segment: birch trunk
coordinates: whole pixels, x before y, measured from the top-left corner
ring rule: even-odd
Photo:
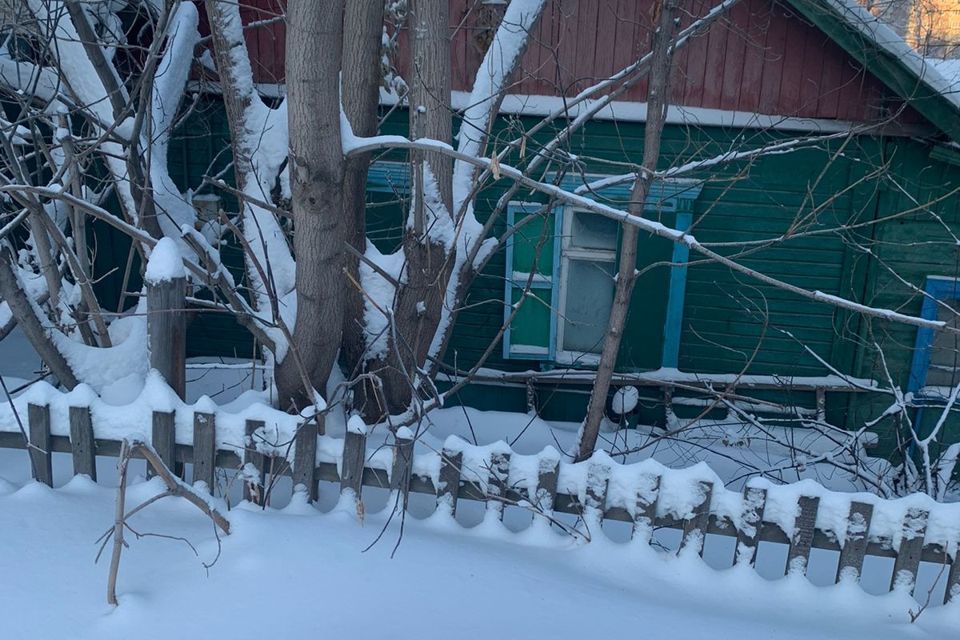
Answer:
[[[605,414],[607,400],[637,275],[636,267],[638,227],[623,224],[620,251],[619,271],[616,282],[614,298],[596,378],[591,394],[586,418],[581,433],[575,461],[581,461],[590,457],[595,449],[602,420]],[[644,135],[644,153],[641,167],[631,195],[629,213],[641,217],[651,180],[659,159],[661,138],[667,110],[671,69],[677,0],[663,0],[657,6],[654,21],[656,28],[653,37],[652,48],[653,56],[650,73],[647,118]]]

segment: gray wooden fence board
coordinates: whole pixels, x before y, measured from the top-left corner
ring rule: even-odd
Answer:
[[[508,487],[510,462],[510,453],[498,453],[491,454],[486,493],[486,510],[495,514],[498,519],[502,521]]]
[[[946,603],[960,598],[960,543],[958,543],[953,552],[951,565],[948,574],[945,592],[944,601]]]
[[[738,541],[736,549],[735,563],[742,563],[755,564],[761,527],[765,510],[766,490],[761,488],[751,487],[745,487],[743,494],[743,507],[740,526],[738,528]]]
[[[891,578],[891,590],[899,585],[913,593],[925,536],[926,525],[929,513],[925,510],[910,508],[904,518],[903,533]]]
[[[588,466],[584,505],[584,517],[590,522],[603,520],[609,481],[610,470],[607,465],[593,463]]]
[[[711,482],[700,481],[698,485],[703,498],[701,502],[695,507],[693,515],[684,523],[681,545],[681,550],[694,547],[702,557],[705,539],[708,529],[713,486]]]
[[[865,555],[873,509],[873,505],[854,501],[850,507],[847,531],[841,552],[836,579],[837,583],[842,579],[859,580]]]
[[[344,444],[341,467],[340,492],[342,494],[347,491],[351,491],[358,502],[361,497],[362,478],[366,452],[366,434],[352,431],[348,429],[343,440]]]
[[[460,491],[460,476],[462,464],[462,453],[444,449],[441,454],[441,462],[437,492],[437,509],[447,509],[451,516],[455,516],[457,503]]]
[[[661,477],[657,475],[650,478],[650,495],[638,487],[632,526],[631,537],[636,539],[639,535],[643,542],[649,542],[652,534],[659,498],[659,492]]]
[[[30,403],[28,407],[28,425],[31,447],[29,451],[33,469],[32,470],[34,479],[49,486],[53,486],[51,443],[50,422],[50,413],[48,405],[39,405]]]
[[[252,465],[255,471],[255,476],[246,480],[243,487],[244,499],[259,505],[263,505],[266,474],[266,457],[257,450],[257,441],[254,435],[256,431],[264,426],[265,422],[257,420],[245,420],[245,438],[243,456],[244,466]]]
[[[410,486],[414,456],[414,446],[415,442],[412,437],[406,437],[398,433],[395,440],[390,478],[390,485],[391,491],[399,492],[402,496],[402,504],[406,505]]]
[[[555,500],[559,475],[559,459],[543,458],[539,461],[536,495],[532,501],[538,513],[543,517],[550,518],[554,507]]]
[[[216,449],[215,418],[213,414],[200,412],[194,412],[193,430],[193,482],[202,481],[207,485],[209,491],[213,494],[215,486],[215,465]]]
[[[152,415],[152,445],[166,466],[174,471],[177,464],[176,455],[175,430],[175,413],[154,411]],[[154,473],[148,464],[147,473],[150,478]]]
[[[72,452],[74,474],[85,474],[95,482],[97,478],[95,457],[96,451],[92,421],[89,407],[69,407],[70,437]]]
[[[318,490],[316,474],[316,460],[317,440],[319,429],[317,421],[311,420],[299,426],[295,436],[294,451],[294,457],[292,475],[294,486],[301,485],[305,487],[310,501],[316,501]]]
[[[186,323],[185,304],[186,278],[174,278],[169,280],[146,284],[148,342],[151,368],[156,369],[179,396],[184,399],[186,379],[185,368]]]
[[[815,528],[820,499],[819,497],[800,496],[798,503],[799,512],[795,521],[793,537],[790,542],[790,547],[785,568],[785,573],[798,573],[802,575],[806,573],[811,548],[814,544],[814,538]]]

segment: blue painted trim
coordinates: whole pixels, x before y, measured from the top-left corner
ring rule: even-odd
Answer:
[[[502,352],[504,359],[541,360],[553,360],[555,356],[556,306],[556,295],[558,279],[557,274],[558,238],[557,227],[555,225],[554,250],[554,264],[549,283],[532,283],[531,288],[550,289],[553,295],[551,297],[550,332],[547,345],[547,354],[512,353],[511,327],[507,324],[512,308],[512,294],[514,289],[521,289],[527,285],[525,281],[521,283],[513,281],[514,261],[513,263],[514,237],[513,233],[508,237],[505,249],[504,306],[503,322],[506,326],[502,342]],[[514,227],[516,219],[516,212],[528,209],[538,210],[544,207],[544,203],[531,203],[515,201],[510,201],[506,209],[506,223],[508,228]]]
[[[410,189],[410,163],[393,161],[376,161],[369,166],[367,177],[367,190],[380,193],[393,193],[397,191],[406,194]]]
[[[508,320],[512,306],[512,291],[513,253],[514,237],[512,234],[508,237],[505,249],[505,258],[504,297],[503,322],[506,327],[502,340],[502,357],[505,359],[510,359],[511,331]],[[506,218],[507,229],[513,227],[515,218],[514,214],[515,206],[512,202],[507,205]]]
[[[937,320],[937,305],[939,301],[960,299],[960,281],[951,278],[935,277],[928,277],[925,286],[925,295],[921,311],[921,317],[930,320]],[[915,392],[923,388],[925,384],[931,356],[930,352],[934,337],[934,331],[930,328],[922,327],[918,329],[908,385],[908,391]]]
[[[672,261],[675,265],[671,269],[663,335],[663,342],[661,360],[661,366],[667,368],[679,368],[679,350],[680,346],[687,274],[687,263],[689,256],[689,248],[685,245],[675,243],[673,248]],[[692,212],[677,212],[676,217],[675,229],[687,232],[692,224],[693,216]]]
[[[554,218],[554,244],[552,274],[552,287],[549,344],[548,342],[549,358],[551,362],[556,360],[559,313],[560,296],[559,289],[561,278],[563,219],[563,206],[556,206],[552,211]]]

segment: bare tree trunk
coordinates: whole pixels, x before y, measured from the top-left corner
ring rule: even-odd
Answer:
[[[398,293],[392,320],[394,324],[383,382],[387,408],[393,412],[406,410],[411,402],[418,370],[424,363],[438,325],[453,264],[453,238],[444,240],[438,230],[452,225],[452,159],[439,153],[411,152],[411,183],[413,196],[404,241],[407,282]],[[408,18],[412,43],[411,52],[409,108],[411,137],[447,141],[451,139],[450,79],[451,71],[449,9],[448,0],[414,0]],[[438,198],[424,198],[425,189],[433,189],[427,180],[434,180]]]
[[[381,76],[381,45],[383,29],[383,3],[376,0],[361,0],[345,4],[344,33],[351,35],[344,42],[341,78],[343,109],[356,135],[366,137],[375,135],[377,130],[380,80]],[[349,242],[361,255],[366,249],[365,207],[367,174],[372,154],[367,153],[352,157],[346,161],[344,179],[344,224],[349,225],[346,234]],[[341,353],[341,362],[348,375],[359,373],[366,347],[364,328],[364,300],[362,291],[354,286],[347,286],[345,294],[345,307]],[[358,259],[352,255],[346,255],[346,267],[352,282],[360,282]],[[364,406],[365,387],[354,391],[359,396],[355,405]]]
[[[296,263],[297,312],[288,352],[275,369],[280,407],[301,407],[314,401],[303,388],[300,364],[311,385],[322,392],[339,350],[344,312],[344,292],[348,283],[344,273],[344,243],[347,239],[343,207],[344,167],[340,126],[340,78],[344,0],[289,0],[287,11],[286,75],[290,144],[290,166],[294,228],[293,244]]]
[[[619,270],[615,287],[615,294],[596,378],[591,394],[586,418],[581,433],[576,460],[581,461],[590,457],[595,449],[601,422],[605,413],[610,384],[614,371],[637,274],[636,268],[638,229],[631,225],[622,225]],[[652,44],[653,58],[651,64],[647,117],[644,136],[644,153],[641,167],[631,195],[629,213],[641,216],[651,180],[659,159],[662,130],[666,119],[673,50],[673,37],[678,0],[661,0],[654,18],[655,29]]]
[[[27,338],[42,360],[67,389],[72,389],[77,385],[78,381],[69,364],[50,338],[37,315],[36,309],[18,283],[14,270],[15,263],[9,248],[5,247],[0,251],[0,296],[9,306],[11,311]]]

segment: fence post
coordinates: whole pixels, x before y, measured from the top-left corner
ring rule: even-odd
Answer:
[[[245,437],[243,453],[243,465],[253,465],[257,473],[257,481],[245,480],[243,491],[244,499],[258,505],[263,505],[265,497],[265,464],[264,455],[258,451],[253,436],[256,430],[264,426],[265,422],[256,420],[246,420],[245,425]]]
[[[944,598],[944,604],[960,597],[960,542],[958,542],[954,548],[951,566],[948,575]],[[948,553],[947,549],[944,549],[945,557]]]
[[[869,530],[874,505],[852,501],[848,518],[848,524],[846,536],[841,552],[836,581],[851,579],[857,582],[861,572],[869,536]]]
[[[177,475],[181,474],[177,469],[175,450],[175,412],[166,412],[152,411],[152,445],[165,465]],[[155,472],[148,463],[147,468],[147,477],[152,477]]]
[[[358,504],[361,498],[362,480],[366,450],[366,426],[358,416],[350,416],[345,434],[341,470],[340,492],[341,496],[350,491]]]
[[[539,513],[549,521],[549,514],[553,512],[558,483],[560,462],[558,458],[542,456],[538,464],[538,480],[534,498],[532,502]]]
[[[30,446],[29,452],[32,464],[32,471],[34,479],[52,487],[52,463],[50,425],[50,411],[48,405],[28,404],[28,419]]]
[[[316,453],[317,447],[318,425],[316,419],[310,419],[298,428],[295,438],[294,460],[292,474],[294,487],[301,484],[306,488],[308,497],[311,502],[317,499],[318,489],[316,477]]]
[[[395,434],[395,442],[390,479],[390,487],[393,499],[397,501],[395,509],[397,513],[401,513],[407,509],[409,494],[409,485],[411,480],[414,452],[414,442],[413,433],[406,427],[401,427]]]
[[[701,481],[697,483],[704,497],[701,503],[694,508],[693,516],[684,522],[680,551],[684,551],[688,548],[696,548],[698,554],[702,556],[709,522],[713,486],[713,482]]]
[[[891,590],[898,588],[906,588],[912,596],[921,557],[929,512],[921,509],[910,508],[905,516],[903,526],[903,534],[895,562],[891,580]]]
[[[820,497],[801,496],[798,501],[799,507],[799,512],[795,521],[794,534],[790,542],[787,563],[785,567],[785,573],[805,575],[814,536],[817,514],[819,507]]]
[[[462,453],[449,450],[444,448],[441,454],[441,463],[437,489],[437,509],[445,508],[451,517],[455,516],[458,496],[459,496],[460,475],[462,463]]]
[[[611,469],[606,464],[591,463],[588,468],[585,491],[585,498],[583,516],[587,527],[593,524],[601,527],[605,511],[605,506]]]
[[[89,407],[74,407],[69,407],[70,440],[73,460],[74,474],[86,474],[95,482],[97,478],[95,460],[95,440]]]
[[[498,520],[502,521],[507,491],[510,462],[510,454],[497,452],[491,455],[486,494],[486,518],[493,512]]]
[[[186,281],[185,277],[179,277],[150,279],[149,269],[146,280],[147,314],[147,327],[151,369],[157,370],[164,378],[169,386],[183,399],[185,395],[186,376],[185,371],[185,349],[186,327],[185,309]]]
[[[660,475],[650,476],[649,491],[644,492],[642,487],[638,487],[632,527],[631,538],[636,539],[638,535],[641,541],[649,543],[651,539],[655,523],[661,477]]]
[[[195,412],[194,417],[193,442],[193,482],[202,481],[206,483],[209,491],[214,492],[216,453],[215,416],[209,413]]]
[[[751,487],[745,487],[743,497],[743,505],[741,521],[738,531],[738,541],[734,560],[735,564],[747,563],[754,565],[756,557],[765,508],[766,490],[761,488]]]

